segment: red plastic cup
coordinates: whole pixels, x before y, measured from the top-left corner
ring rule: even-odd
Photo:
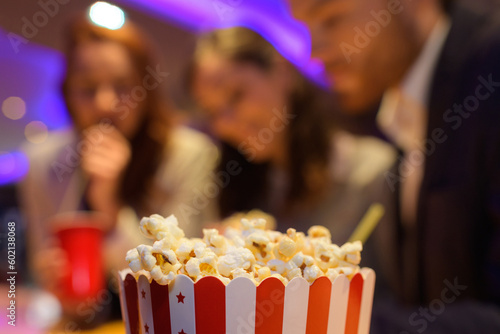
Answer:
[[[96,214],[81,212],[69,214],[59,215],[52,221],[55,231],[55,235],[59,238],[60,246],[67,254],[68,262],[67,274],[61,284],[61,297],[66,300],[79,301],[85,300],[90,297],[96,297],[105,287],[105,276],[103,266],[103,259],[102,248],[104,233],[102,227],[102,219]]]

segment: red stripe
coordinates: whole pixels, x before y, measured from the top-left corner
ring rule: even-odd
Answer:
[[[129,323],[129,326],[131,334],[140,334],[139,323],[138,298],[137,286],[137,282],[135,278],[128,273],[124,281],[124,286]]]
[[[350,283],[349,296],[347,312],[346,321],[345,334],[357,334],[358,330],[362,295],[363,285],[364,281],[362,276],[358,272],[353,278]]]
[[[201,279],[194,284],[195,302],[196,328],[196,334],[225,334],[226,328],[225,311],[225,286],[217,277],[208,276]]]
[[[256,298],[255,334],[281,334],[283,326],[284,305],[285,287],[279,279],[272,277],[266,279],[257,287]]]
[[[315,280],[315,282],[310,286],[309,294],[306,334],[326,334],[328,329],[328,324],[330,301],[332,284],[329,278],[323,276]]]
[[[154,330],[155,334],[171,334],[171,328],[170,311],[169,302],[168,285],[160,285],[155,281],[153,280],[150,285],[150,291],[152,308],[154,325]]]

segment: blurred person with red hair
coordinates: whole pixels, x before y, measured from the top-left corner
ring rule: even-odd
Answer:
[[[100,214],[106,223],[102,228],[106,232],[103,253],[108,276],[126,267],[125,256],[127,250],[145,242],[138,232],[138,222],[141,217],[153,214],[169,215],[175,213],[188,237],[200,233],[202,224],[215,220],[215,212],[210,205],[193,208],[193,201],[199,196],[197,192],[211,182],[210,174],[217,158],[216,148],[206,136],[176,123],[173,110],[162,94],[162,85],[168,74],[163,72],[152,45],[142,31],[128,20],[120,29],[112,30],[95,25],[86,17],[78,17],[66,30],[67,46],[67,71],[63,86],[64,98],[73,123],[72,129],[51,134],[44,144],[32,145],[27,148],[31,166],[29,174],[21,187],[21,200],[28,223],[28,243],[33,277],[44,288],[57,294],[67,260],[65,253],[54,241],[48,223],[52,217],[60,213],[84,210]],[[78,319],[82,316],[68,305],[65,310],[71,318]],[[192,209],[186,214],[185,207]]]

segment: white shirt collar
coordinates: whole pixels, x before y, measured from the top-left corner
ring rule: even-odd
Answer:
[[[416,60],[408,71],[400,86],[404,94],[421,103],[426,106],[428,105],[429,92],[432,78],[440,55],[451,26],[451,22],[448,17],[444,17],[436,23],[421,52]]]
[[[427,111],[430,87],[433,74],[443,47],[451,26],[451,23],[448,17],[443,17],[437,22],[422,49],[418,57],[407,72],[405,76],[398,86],[387,90],[384,94],[377,118],[377,121],[383,132],[403,149],[409,148],[407,143],[420,140],[425,136],[425,125],[427,121]],[[415,108],[401,108],[401,95],[407,100],[403,103],[410,101],[411,106],[419,106]]]

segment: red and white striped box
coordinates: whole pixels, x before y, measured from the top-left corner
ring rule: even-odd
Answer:
[[[326,277],[321,277],[311,284],[302,278],[295,278],[285,286],[277,278],[271,277],[264,280],[257,286],[247,278],[240,277],[233,280],[226,286],[216,277],[205,277],[194,283],[188,276],[178,275],[170,284],[162,286],[142,275],[136,280],[129,270],[119,271],[121,308],[127,334],[282,334],[341,334],[369,334],[375,279],[374,270],[364,268],[350,280],[342,274],[332,282]]]

